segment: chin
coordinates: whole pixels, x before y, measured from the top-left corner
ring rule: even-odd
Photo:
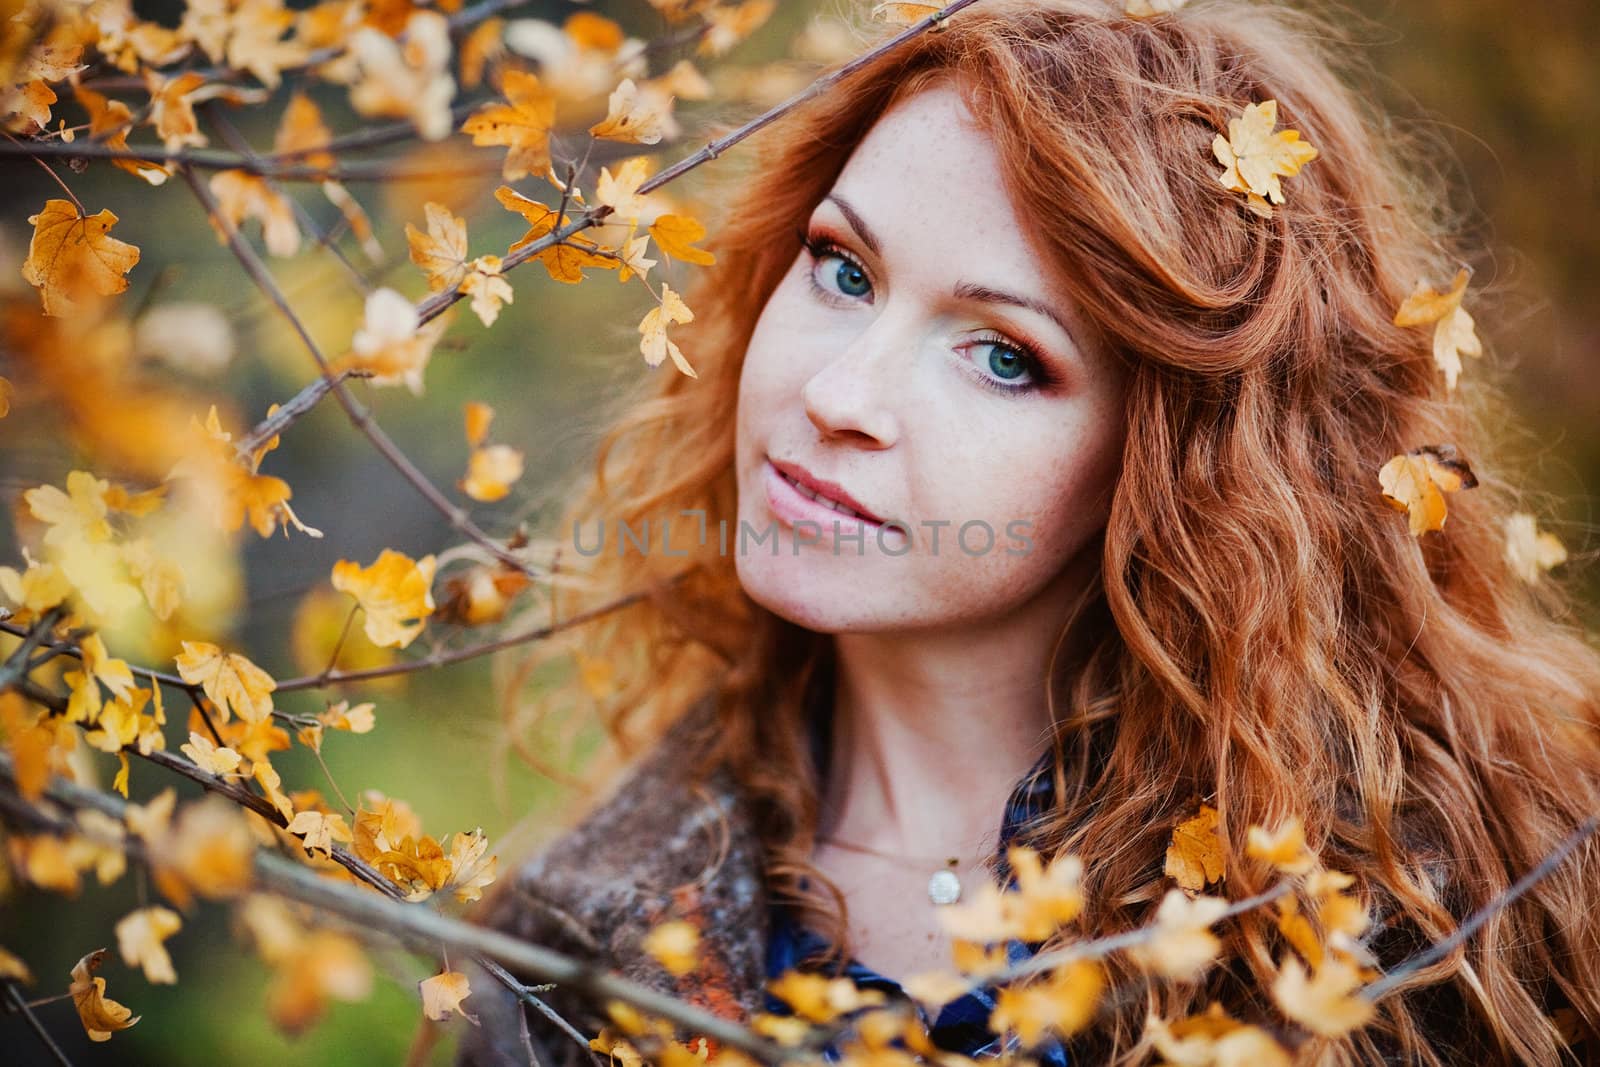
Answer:
[[[860,629],[876,629],[872,585],[861,581],[830,581],[803,554],[799,557],[739,556],[736,560],[737,577],[747,596],[765,609],[793,624],[820,633],[837,633]]]

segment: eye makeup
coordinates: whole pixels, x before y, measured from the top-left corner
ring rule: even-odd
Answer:
[[[959,346],[963,348],[987,345],[1008,349],[1021,356],[1028,372],[1027,380],[1017,384],[1004,384],[1002,380],[983,373],[972,360],[965,361],[975,369],[967,372],[977,384],[996,393],[1015,399],[1025,394],[1050,388],[1058,383],[1036,345],[1027,340],[1017,339],[992,331],[987,331]],[[806,276],[813,294],[826,303],[835,306],[843,306],[855,303],[872,303],[870,297],[857,297],[828,288],[818,281],[816,275],[817,264],[826,257],[836,257],[855,268],[872,284],[871,274],[863,263],[825,231],[801,227],[796,230],[799,241],[812,260]]]

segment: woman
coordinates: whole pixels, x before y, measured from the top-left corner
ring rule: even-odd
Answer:
[[[1504,891],[1600,806],[1600,659],[1570,624],[1548,579],[1529,590],[1505,563],[1501,524],[1515,502],[1478,427],[1503,402],[1478,379],[1456,385],[1435,361],[1433,332],[1393,321],[1418,278],[1448,280],[1462,255],[1383,124],[1335,72],[1327,26],[1283,8],[1222,0],[1142,19],[1105,0],[983,0],[861,69],[761,134],[728,204],[680,341],[699,377],[655,375],[600,450],[597,478],[569,515],[582,591],[563,599],[561,615],[649,586],[652,598],[590,627],[582,646],[624,678],[612,737],[649,755],[593,814],[505,884],[484,920],[591,959],[735,1018],[763,1009],[761,980],[806,957],[886,990],[951,961],[936,902],[1006,875],[1005,844],[1082,857],[1085,908],[1062,942],[1148,925],[1172,881],[1163,862],[1175,828],[1205,804],[1217,810],[1223,880],[1209,890],[1239,901],[1279,878],[1245,853],[1246,828],[1299,820],[1322,863],[1353,875],[1374,919],[1363,947],[1389,969]],[[1194,982],[1150,983],[1119,953],[1104,960],[1111,996],[1081,1033],[1035,1053],[1051,1062],[1145,1062],[1147,1010],[1172,1021],[1219,1000],[1236,1017],[1270,1027],[1307,1062],[1575,1062],[1549,1016],[1588,1032],[1600,1019],[1596,848],[1587,844],[1458,948],[1381,998],[1372,1024],[1344,1038],[1308,1034],[1277,1015],[1267,991],[1289,950],[1269,907],[1218,924],[1224,959]],[[1391,455],[1445,442],[1470,458],[1480,484],[1449,496],[1447,525],[1416,537],[1378,493],[1377,471]],[[466,1037],[466,1062],[573,1062],[579,1046],[520,1005],[485,978],[472,985],[484,1026]],[[1305,144],[1268,200],[1220,177],[1230,120],[1269,100]],[[700,968],[673,979],[639,947],[653,923],[686,915],[703,930]],[[930,1018],[938,1044],[970,1055],[998,1051],[975,994]],[[554,1001],[589,1034],[605,1019],[576,999]],[[619,539],[650,521],[650,551]]]

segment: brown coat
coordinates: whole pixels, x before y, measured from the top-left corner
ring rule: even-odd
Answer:
[[[705,751],[707,733],[714,728],[714,705],[709,698],[695,705],[622,780],[604,802],[516,871],[480,920],[515,936],[589,962],[730,1019],[746,1020],[762,1006],[768,909],[759,839],[729,775],[721,769],[697,787],[690,778],[694,753]],[[528,1067],[529,1057],[521,1034],[518,1001],[489,975],[474,967],[470,973],[472,996],[462,1005],[479,1017],[480,1027],[465,1026],[457,1067]],[[641,939],[658,921],[685,918],[701,929],[700,961],[694,973],[676,980],[639,947]],[[562,1067],[590,1062],[576,1042],[529,1009],[530,1035],[542,1067]],[[604,1021],[591,1007],[555,989],[541,998],[586,1035],[596,1034]]]

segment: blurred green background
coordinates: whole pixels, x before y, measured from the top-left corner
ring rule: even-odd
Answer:
[[[1600,383],[1594,375],[1600,335],[1600,137],[1600,7],[1589,0],[1550,0],[1511,7],[1502,0],[1363,0],[1342,17],[1382,77],[1370,90],[1437,139],[1472,238],[1492,254],[1473,282],[1479,326],[1513,391],[1526,429],[1508,434],[1501,466],[1524,472],[1529,488],[1550,494],[1540,520],[1567,542],[1591,626],[1600,614],[1600,578],[1582,562],[1593,555],[1592,487],[1600,484]],[[493,438],[525,450],[529,472],[510,500],[474,510],[495,531],[546,515],[546,496],[591,450],[607,406],[634,377],[654,373],[639,358],[634,325],[647,307],[643,291],[602,274],[576,289],[557,285],[535,266],[513,276],[517,299],[491,332],[463,313],[430,364],[425,395],[360,388],[385,425],[436,484],[451,488],[465,465],[460,405],[482,399],[498,409]],[[260,1009],[270,973],[230,927],[226,908],[196,908],[170,944],[181,981],[152,987],[113,956],[102,971],[113,995],[144,1018],[106,1044],[90,1044],[64,1001],[39,1011],[75,1064],[342,1064],[400,1062],[420,1020],[414,982],[430,973],[425,962],[399,952],[374,952],[376,992],[366,1004],[333,1004],[321,1024],[295,1040],[275,1032]],[[296,511],[327,538],[243,539],[244,623],[229,638],[276,676],[298,673],[283,638],[304,595],[323,586],[337,558],[368,562],[385,546],[419,556],[454,543],[447,527],[351,429],[335,406],[326,403],[289,433],[263,470],[291,475]],[[368,736],[329,735],[323,751],[346,794],[373,789],[408,800],[436,837],[481,825],[494,843],[517,819],[554,801],[558,789],[509,756],[485,661],[412,677],[406,688],[348,692],[378,702],[378,729]],[[239,354],[223,375],[172,381],[204,397],[231,397],[248,423],[315,373],[283,322],[261,303],[177,180],[154,191],[101,163],[67,178],[92,211],[107,206],[122,218],[115,235],[144,249],[128,301],[215,301],[236,329]],[[0,905],[0,943],[24,956],[40,978],[39,996],[64,988],[70,965],[92,948],[115,945],[111,926],[148,892],[133,873],[107,889],[89,884],[76,900],[20,889]],[[373,216],[390,264],[376,276],[414,297],[425,290],[406,257],[403,222],[421,222],[424,199],[445,199],[467,219],[473,254],[506,247],[524,228],[491,199],[498,176],[424,187],[352,186]],[[679,105],[687,129],[710,108],[722,122],[753,114],[793,73],[765,69],[813,15],[843,9],[790,1],[748,42],[708,68],[757,95],[741,102]],[[360,295],[327,255],[311,247],[272,267],[330,351],[339,352],[360,317]],[[61,480],[72,460],[59,437],[40,432],[40,413],[19,411],[0,423],[0,488],[6,499],[3,545],[13,543],[9,517],[23,488]],[[29,214],[58,191],[31,162],[0,163],[0,288],[17,293]],[[48,1063],[18,1019],[0,1016],[0,1060]],[[328,789],[319,769],[300,749],[275,757],[289,787]],[[660,25],[647,4],[606,2],[590,5],[644,37]],[[337,92],[316,94],[336,132],[358,126]],[[258,147],[270,144],[277,105],[242,128]],[[153,767],[134,766],[135,800],[168,784]],[[288,711],[320,711],[323,695],[308,691],[279,701]],[[578,5],[539,4],[515,13],[559,21]],[[449,158],[499,160],[501,150],[471,150],[454,139]],[[325,222],[334,216],[312,187],[299,198]],[[671,187],[692,203],[696,180]],[[699,142],[691,139],[662,153],[669,160]],[[683,266],[667,272],[681,289]]]

